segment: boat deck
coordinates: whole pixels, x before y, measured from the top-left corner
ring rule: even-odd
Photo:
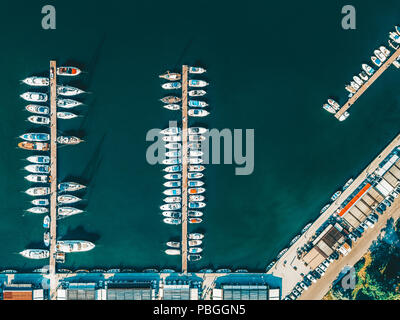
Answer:
[[[55,257],[57,233],[56,235],[57,213],[57,144],[56,140],[57,136],[57,115],[56,98],[57,94],[56,87],[57,82],[56,65],[56,61],[50,61],[50,75],[53,74],[50,78],[50,147],[50,165],[51,183],[50,190],[51,188],[50,201],[50,215],[51,219],[50,228],[50,250],[49,265],[50,287],[50,299],[56,299],[57,278],[56,273],[56,259]]]
[[[382,65],[361,87],[342,107],[334,116],[338,119],[345,113],[372,84],[382,75],[384,71],[386,71],[388,67],[392,65],[392,64],[400,55],[400,48],[394,52]]]
[[[187,194],[188,186],[187,188],[188,180],[188,164],[187,153],[188,145],[187,147],[188,133],[188,108],[187,104],[188,74],[188,66],[184,65],[182,67],[182,241],[181,246],[182,268],[182,273],[187,273],[187,263],[188,259],[187,252],[187,213],[187,206],[188,198]]]

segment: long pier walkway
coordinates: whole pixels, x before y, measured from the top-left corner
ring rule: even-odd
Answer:
[[[51,183],[50,190],[51,188],[50,201],[50,216],[51,220],[50,227],[50,258],[49,265],[50,287],[50,297],[52,300],[56,298],[57,281],[56,268],[56,246],[57,232],[56,228],[57,220],[57,140],[57,104],[56,100],[57,92],[57,84],[56,61],[50,61],[50,138],[50,158],[51,156],[50,165]]]
[[[394,52],[372,76],[368,79],[366,83],[362,85],[360,89],[351,97],[335,115],[335,116],[338,120],[358,99],[374,82],[374,81],[378,79],[380,75],[382,75],[384,71],[386,71],[388,67],[390,67],[395,60],[400,56],[400,48]]]
[[[182,241],[181,246],[182,268],[182,273],[187,273],[187,264],[188,258],[187,251],[187,241],[188,237],[187,232],[187,214],[188,194],[187,196],[188,188],[188,163],[187,152],[188,148],[187,144],[188,136],[188,109],[187,104],[188,72],[188,66],[184,65],[182,67]]]

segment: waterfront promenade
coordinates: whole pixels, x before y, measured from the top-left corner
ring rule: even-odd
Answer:
[[[182,239],[181,246],[182,268],[182,273],[187,273],[188,250],[187,245],[187,225],[188,221],[187,219],[188,211],[187,213],[188,195],[187,196],[188,189],[187,185],[188,183],[188,161],[187,152],[188,148],[187,144],[188,136],[188,114],[187,99],[188,77],[188,66],[183,64],[182,69],[182,223]]]
[[[297,242],[292,245],[289,249],[275,264],[267,273],[282,278],[282,297],[284,297],[291,292],[293,288],[298,282],[303,280],[303,276],[312,270],[304,265],[303,261],[297,258],[297,249],[300,248],[310,241],[312,237],[315,233],[339,207],[342,202],[362,183],[367,176],[375,171],[382,160],[396,147],[400,145],[400,133],[361,173],[353,182],[331,206],[313,222],[312,226],[301,236]],[[325,282],[326,275],[318,281]],[[382,223],[385,218],[381,216],[379,223]],[[353,250],[355,250],[359,244],[357,241]],[[367,141],[360,141],[360,143],[367,143]]]
[[[338,119],[355,103],[358,99],[374,82],[376,80],[383,74],[383,72],[387,70],[392,64],[400,55],[400,48],[394,52],[383,64],[361,87],[342,107],[334,116]]]
[[[51,184],[50,188],[51,192],[50,197],[50,216],[51,220],[50,225],[50,250],[49,265],[50,287],[50,296],[53,300],[56,295],[57,282],[56,267],[56,259],[55,255],[56,251],[57,229],[57,156],[57,104],[56,100],[57,94],[57,86],[56,61],[50,61],[50,129],[50,166]]]

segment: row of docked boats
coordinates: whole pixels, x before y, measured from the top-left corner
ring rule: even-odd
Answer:
[[[49,197],[51,190],[48,184],[51,183],[51,157],[47,154],[40,154],[27,157],[26,160],[30,163],[23,168],[31,174],[24,176],[26,180],[37,185],[28,189],[24,192],[30,196],[35,197],[31,202],[33,206],[25,211],[35,214],[48,214],[50,202]],[[58,184],[57,205],[57,219],[63,218],[81,213],[84,211],[73,207],[71,205],[83,199],[69,193],[87,188],[85,186],[75,182],[64,182]],[[19,143],[19,147],[27,150],[48,151],[50,146],[48,142],[51,138],[48,133],[26,133],[20,136],[23,141]],[[88,241],[78,240],[65,240],[56,242],[56,257],[57,261],[65,259],[65,253],[89,251],[94,248],[94,244]],[[47,105],[31,104],[26,106],[26,110],[34,114],[28,118],[29,122],[39,125],[50,125],[50,109]],[[49,257],[50,253],[48,249],[27,249],[20,252],[21,255],[30,259],[44,259]],[[23,80],[23,83],[33,87],[48,87],[50,83],[49,78],[43,77],[30,77]],[[27,92],[20,96],[26,100],[32,102],[39,103],[48,101],[47,93]],[[64,96],[73,96],[83,93],[82,90],[68,86],[57,86],[57,95]],[[50,245],[51,237],[49,230],[51,221],[50,215],[46,215],[43,220],[43,226],[45,230],[43,237],[44,244],[47,248]],[[74,67],[61,67],[57,69],[57,75],[74,76],[80,74],[80,70]],[[83,141],[77,137],[65,136],[58,136],[56,139],[59,144],[76,144]],[[57,112],[57,118],[62,119],[70,119],[78,117],[70,112]],[[79,105],[67,99],[57,99],[57,106],[71,106],[72,104]]]
[[[342,107],[334,100],[335,99],[329,98],[326,103],[323,104],[322,108],[332,114],[336,114]],[[339,121],[343,121],[347,119],[350,114],[346,111],[339,117]]]

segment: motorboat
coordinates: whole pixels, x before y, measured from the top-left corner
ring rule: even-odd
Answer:
[[[175,180],[183,178],[181,177],[183,176],[179,173],[172,173],[164,175],[164,178],[170,180]]]
[[[211,113],[205,110],[199,109],[192,109],[188,110],[188,112],[189,117],[190,116],[197,117],[204,117],[210,114]]]
[[[165,104],[167,105],[163,105],[163,107],[169,110],[176,111],[181,109],[181,106],[177,104]]]
[[[200,158],[189,158],[188,161],[189,164],[199,164],[203,163],[204,160]]]
[[[400,38],[399,34],[398,34],[394,32],[390,32],[389,35],[390,39],[391,39],[397,43],[400,43]]]
[[[199,247],[195,247],[197,248],[188,248],[188,252],[191,254],[200,253],[204,250],[203,249]]]
[[[206,81],[202,80],[189,80],[188,85],[191,87],[204,87],[208,85],[208,83]]]
[[[181,189],[176,188],[174,189],[168,189],[162,192],[166,195],[171,196],[176,196],[181,194]]]
[[[399,45],[394,43],[390,40],[388,40],[388,42],[389,46],[395,50],[398,50],[400,46]]]
[[[207,132],[207,129],[206,128],[198,127],[190,127],[192,128],[188,128],[188,134],[191,135],[203,134]]]
[[[359,74],[359,77],[364,81],[368,81],[369,77],[368,79],[368,76],[365,71],[361,71]]]
[[[281,250],[278,254],[276,258],[276,259],[280,259],[289,249],[290,248],[286,248],[282,250]]]
[[[84,91],[78,88],[73,87],[64,85],[60,85],[62,86],[57,86],[57,93],[58,95],[67,96],[73,96],[78,95],[84,93]]]
[[[188,178],[191,179],[199,179],[203,177],[204,176],[203,173],[197,172],[188,172]]]
[[[96,247],[95,246],[92,242],[80,240],[65,240],[61,241],[57,241],[56,245],[57,251],[60,251],[65,253],[78,252],[86,252],[91,250]]]
[[[189,157],[199,157],[203,156],[204,153],[202,151],[196,150],[190,150],[189,153]]]
[[[58,99],[57,102],[57,107],[66,108],[73,108],[82,105],[82,102],[77,101],[72,99]]]
[[[50,216],[46,215],[43,220],[43,228],[48,229],[50,227],[50,223],[51,221]]]
[[[203,165],[189,165],[188,167],[189,171],[194,172],[200,172],[206,169],[205,168]]]
[[[189,135],[188,138],[189,141],[192,142],[198,142],[205,141],[206,139],[206,137],[202,135]]]
[[[164,211],[177,210],[181,209],[181,204],[179,203],[172,203],[170,204],[164,204],[160,206],[160,209]]]
[[[64,182],[59,184],[58,185],[58,190],[61,191],[77,191],[85,188],[87,187],[83,185],[75,182]]]
[[[82,213],[84,211],[79,209],[71,207],[59,207],[57,210],[58,215],[63,216],[70,216]]]
[[[49,250],[41,249],[27,249],[20,252],[20,254],[24,257],[30,259],[45,259],[49,258],[50,252],[49,254]]]
[[[169,203],[180,203],[182,202],[182,198],[180,197],[167,197],[163,199],[164,202]]]
[[[46,165],[36,164],[32,164],[30,165],[26,165],[24,169],[29,172],[34,173],[44,173],[46,174],[50,172],[50,166]]]
[[[189,197],[189,201],[194,202],[200,202],[205,200],[205,197],[202,195],[190,195]]]
[[[70,204],[78,202],[82,200],[82,199],[73,195],[69,195],[63,194],[64,195],[59,195],[57,198],[57,202],[61,204]]]
[[[44,115],[48,115],[50,112],[50,111],[49,107],[45,106],[30,104],[26,106],[25,109],[30,112],[33,113]]]
[[[160,78],[171,81],[177,81],[181,79],[181,74],[177,73],[172,73],[168,71],[165,74],[159,75]]]
[[[162,214],[164,217],[171,218],[180,219],[182,215],[181,212],[171,211],[163,211]]]
[[[26,210],[28,212],[36,214],[41,214],[48,213],[48,208],[41,206],[43,207],[33,207]]]
[[[176,241],[169,241],[165,244],[169,247],[174,248],[180,248],[181,243]]]
[[[159,100],[162,101],[163,103],[170,104],[175,104],[181,101],[181,98],[176,96],[166,96]]]
[[[339,104],[334,100],[332,99],[328,99],[328,101],[329,105],[330,105],[337,111],[341,108]]]
[[[189,240],[188,243],[190,247],[196,246],[200,246],[202,244],[202,240]]]
[[[194,97],[204,96],[206,93],[206,91],[202,90],[191,90],[188,92],[189,96]]]
[[[181,224],[181,219],[169,218],[164,218],[163,221],[164,223],[173,225],[177,225]]]
[[[358,90],[360,87],[358,84],[353,81],[351,81],[350,85],[352,85],[350,86],[356,90]]]
[[[163,169],[163,171],[171,173],[179,172],[182,171],[182,166],[180,165],[172,165],[174,166],[169,166]]]
[[[345,111],[339,118],[338,120],[341,122],[347,119],[350,114],[349,112]]]
[[[49,143],[36,142],[32,142],[24,141],[19,143],[18,142],[18,147],[22,149],[29,150],[44,151],[48,151],[49,149]]]
[[[353,76],[353,78],[354,82],[355,82],[361,87],[363,85],[364,81],[362,80],[357,76]]]
[[[204,235],[200,233],[191,233],[188,235],[188,239],[193,240],[200,240],[204,238]]]
[[[181,149],[181,143],[167,143],[166,145],[165,143],[165,148],[173,150]]]
[[[362,64],[362,67],[365,72],[370,76],[373,75],[373,74],[375,71],[372,67],[367,64]]]
[[[42,125],[46,125],[50,124],[50,118],[42,116],[30,116],[26,119],[30,122],[36,124]]]
[[[180,255],[180,250],[176,249],[168,249],[164,251],[166,252],[165,253],[168,255]]]
[[[25,78],[25,79],[21,81],[26,84],[26,85],[38,87],[49,86],[49,78],[45,77],[41,77],[33,76],[31,77]]]
[[[32,142],[42,142],[49,141],[50,139],[50,135],[45,133],[26,133],[22,135],[21,134],[20,138],[27,141]]]
[[[193,180],[189,180],[188,183],[188,187],[199,187],[204,185],[204,182],[203,181]]]
[[[165,83],[161,85],[163,89],[169,90],[180,89],[181,87],[181,83],[179,82],[168,82],[166,83]]]
[[[21,93],[20,97],[27,101],[32,102],[46,102],[48,101],[48,97],[47,94],[43,93],[35,92],[27,92],[22,94]]]
[[[390,56],[391,54],[390,50],[389,50],[384,46],[380,46],[379,49],[386,58]]]
[[[45,206],[49,205],[49,200],[47,199],[35,199],[31,201],[32,204],[36,206]]]
[[[169,142],[178,142],[182,141],[182,136],[180,135],[167,135],[162,137],[162,141]]]
[[[372,56],[371,59],[374,64],[378,67],[380,67],[382,65],[382,61],[376,57],[374,56]]]
[[[29,189],[25,191],[25,193],[31,196],[38,196],[49,195],[50,193],[50,188],[48,187],[32,187],[34,188],[29,188]]]
[[[174,188],[181,187],[181,181],[168,181],[163,184],[166,187],[170,187]]]
[[[78,68],[70,66],[61,66],[63,67],[58,67],[56,71],[57,75],[64,76],[76,76],[80,74],[81,72],[82,71]]]
[[[29,181],[35,183],[49,183],[50,181],[49,176],[45,175],[33,174],[29,175],[24,177],[24,178]]]
[[[344,184],[346,185],[344,185],[342,190],[344,191],[345,190],[353,183],[354,179],[352,178],[351,178]]]
[[[59,144],[74,145],[78,144],[85,141],[77,137],[73,136],[58,136],[57,139],[57,141]]]
[[[189,73],[194,74],[201,74],[206,72],[206,69],[199,67],[189,67]]]
[[[340,191],[338,191],[334,193],[331,198],[331,201],[335,201],[341,194],[343,192]]]
[[[323,109],[324,109],[330,113],[335,114],[336,112],[336,110],[330,105],[326,103],[323,105]]]
[[[387,59],[385,55],[378,49],[374,50],[374,55],[382,62],[383,62]]]
[[[345,89],[352,94],[356,93],[356,91],[351,85],[347,85],[346,84]]]
[[[168,127],[168,128],[161,130],[160,133],[164,135],[176,135],[180,133],[181,133],[181,128],[177,127]]]
[[[29,162],[39,164],[46,164],[50,163],[50,157],[48,156],[43,156],[37,155],[35,156],[30,156],[25,159],[29,161]]]
[[[188,149],[193,150],[193,149],[198,150],[196,149],[201,149],[201,144],[198,142],[192,142],[188,143]]]
[[[189,253],[188,258],[189,261],[193,261],[193,262],[201,260],[202,256],[201,258],[201,255],[197,254],[190,254]]]
[[[43,236],[43,240],[46,247],[48,247],[50,244],[50,234],[49,232],[45,232]]]
[[[60,119],[72,119],[77,117],[79,116],[75,114],[70,112],[57,112],[57,118]]]
[[[207,205],[203,202],[189,202],[188,204],[188,208],[193,209],[202,208],[206,206]]]
[[[164,154],[168,157],[176,158],[174,157],[181,157],[181,151],[177,150],[173,150],[175,151],[169,151]]]
[[[202,108],[206,107],[209,105],[206,102],[197,100],[190,100],[188,101],[188,105],[189,107]]]

